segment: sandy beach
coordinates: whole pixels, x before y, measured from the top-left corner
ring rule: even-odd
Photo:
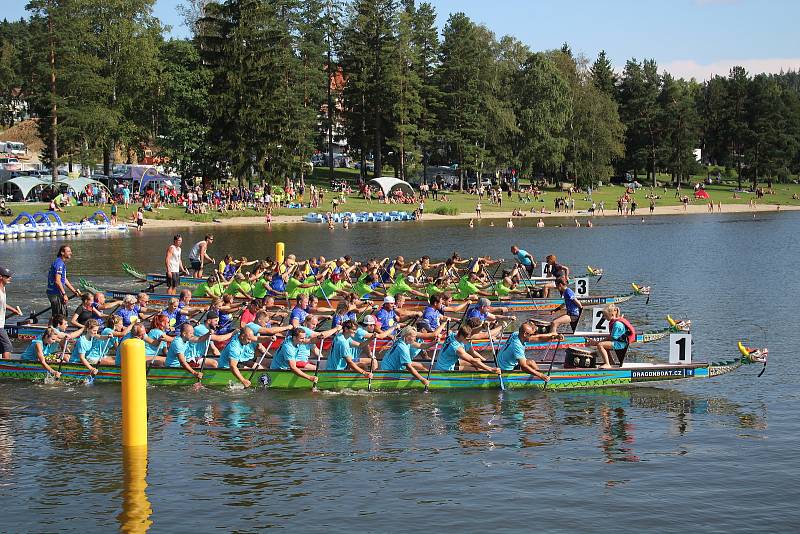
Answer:
[[[525,220],[543,218],[547,227],[547,220],[552,218],[569,219],[578,219],[583,225],[585,220],[591,218],[594,225],[602,225],[605,219],[620,217],[614,209],[606,209],[605,215],[596,215],[592,217],[588,212],[559,213],[549,212],[532,214],[524,211],[525,217],[512,217],[512,211],[482,212],[482,219],[506,219],[513,218],[516,224]],[[145,228],[153,228],[211,226],[262,226],[266,224],[263,215],[221,219],[215,222],[199,222],[180,220],[161,220],[145,219]],[[714,214],[725,213],[756,213],[800,210],[800,206],[790,206],[770,204],[757,205],[755,209],[745,204],[723,204],[719,212],[715,204]],[[664,206],[655,208],[653,215],[673,215],[710,214],[707,205],[689,205],[685,210],[683,206]],[[420,222],[450,220],[466,220],[475,218],[474,213],[463,213],[456,215],[439,215],[426,213]],[[302,216],[281,215],[273,216],[272,224],[287,224],[304,223]],[[638,209],[636,214],[626,218],[650,217],[649,208]],[[403,210],[403,206],[393,205],[386,205],[382,211]],[[406,207],[411,212],[411,206]]]

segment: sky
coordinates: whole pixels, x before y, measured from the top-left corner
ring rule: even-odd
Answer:
[[[800,0],[460,0],[429,0],[437,10],[439,28],[445,24],[450,13],[462,11],[477,23],[484,24],[498,36],[512,35],[535,50],[558,48],[567,41],[574,52],[583,54],[593,60],[603,48],[619,71],[629,58],[654,58],[662,69],[680,77],[704,80],[715,74],[727,75],[732,65],[743,65],[751,74],[800,68],[800,42],[796,27],[800,18]],[[155,15],[172,28],[173,36],[186,36],[188,32],[175,8],[184,0],[156,0]],[[28,0],[1,0],[4,5],[0,15],[10,19],[26,16],[24,7]]]

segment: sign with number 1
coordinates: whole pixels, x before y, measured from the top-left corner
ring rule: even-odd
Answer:
[[[670,337],[669,363],[679,365],[692,363],[691,355],[692,349],[692,337],[690,333],[672,333]]]

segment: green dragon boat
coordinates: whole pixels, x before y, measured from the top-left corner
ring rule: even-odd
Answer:
[[[715,362],[676,365],[657,363],[626,363],[621,367],[608,369],[592,368],[568,368],[556,365],[549,371],[550,382],[546,382],[523,372],[508,372],[499,376],[492,373],[469,371],[431,372],[429,390],[508,389],[569,390],[587,388],[622,387],[659,382],[716,377],[733,371],[744,365],[759,362],[766,364],[767,349],[745,349],[740,345],[741,354],[738,358]],[[362,390],[387,391],[424,390],[423,384],[407,372],[376,371],[371,381],[358,373],[347,371],[318,371],[317,390]],[[312,390],[312,384],[289,371],[273,370],[242,370],[242,375],[251,380],[253,386],[281,390]],[[9,379],[33,381],[53,381],[52,377],[36,362],[17,360],[0,360],[0,379]],[[148,383],[154,386],[191,386],[199,381],[181,368],[158,368],[152,367],[147,376]],[[202,385],[211,388],[230,388],[239,384],[229,369],[207,369],[203,371]],[[84,366],[64,363],[61,367],[61,382],[85,382],[91,378],[88,371]],[[121,369],[117,367],[101,367],[93,380],[94,384],[121,383]]]

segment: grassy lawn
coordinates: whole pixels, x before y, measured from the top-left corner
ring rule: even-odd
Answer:
[[[171,207],[145,213],[145,220],[184,220],[202,222],[244,216],[264,216],[263,212],[252,210],[196,215],[186,214],[183,208]],[[520,202],[517,192],[510,198],[504,193],[502,206],[492,205],[485,198],[482,204],[482,213],[512,210],[518,208],[528,213],[533,206],[538,211],[543,207],[548,211],[553,211],[553,199],[566,195],[555,189],[547,189],[540,200],[529,203]],[[448,202],[425,200],[425,213],[445,212],[443,214],[474,213],[477,196],[448,191]],[[380,204],[376,201],[369,202],[351,195],[344,205],[340,206],[340,211],[360,212],[365,211],[413,211],[417,205]],[[734,182],[728,184],[705,186],[712,202],[726,204],[747,204],[755,194],[742,193],[740,199],[733,199]],[[791,199],[793,194],[800,195],[800,184],[774,184],[775,194],[761,199],[760,204],[800,205],[800,201]],[[616,209],[616,199],[626,191],[622,186],[606,185],[593,191],[593,200],[598,203],[603,201],[607,212],[614,213]],[[67,208],[61,216],[66,221],[78,221],[100,209],[110,213],[110,207],[76,206]],[[324,209],[295,209],[281,208],[274,211],[275,215],[301,216],[311,211],[324,212],[330,210],[333,194],[326,190]],[[673,188],[664,192],[663,187],[652,191],[662,197],[655,202],[657,206],[680,205]],[[43,203],[11,203],[10,207],[16,216],[21,211],[35,212],[45,210],[48,206]],[[650,202],[645,196],[652,192],[648,186],[636,191],[635,196],[639,211],[647,211]],[[328,189],[328,168],[317,168],[309,181]],[[354,169],[335,169],[335,178],[345,178],[355,183],[358,171]],[[592,202],[583,194],[575,196],[577,210],[586,210]],[[705,205],[709,201],[693,199],[692,187],[683,187],[681,193],[689,196],[692,204]],[[119,220],[129,220],[136,207],[126,209],[119,207]],[[697,181],[701,181],[703,177],[697,177]],[[11,221],[5,217],[5,222]]]

